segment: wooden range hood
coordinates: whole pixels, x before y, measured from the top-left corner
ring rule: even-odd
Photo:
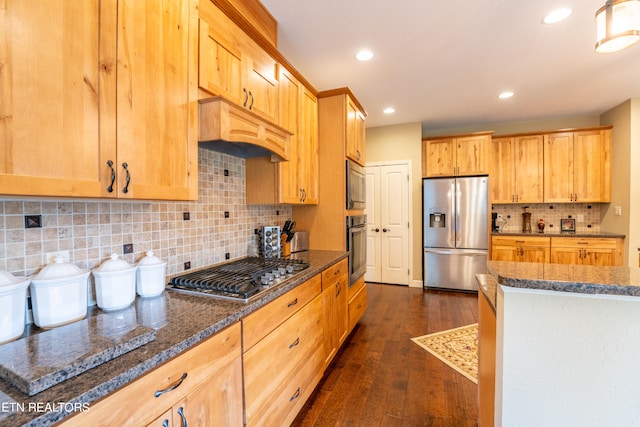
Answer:
[[[291,133],[283,128],[269,122],[252,112],[218,96],[199,100],[199,145],[204,148],[244,158],[271,156],[273,161],[289,160],[289,148]]]

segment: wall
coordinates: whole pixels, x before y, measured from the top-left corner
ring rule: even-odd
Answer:
[[[31,275],[46,263],[46,252],[66,250],[70,252],[71,259],[78,267],[88,269],[95,268],[107,259],[112,252],[123,253],[123,244],[133,243],[134,252],[124,257],[130,263],[136,262],[149,250],[153,250],[155,255],[168,262],[168,274],[175,274],[184,270],[184,262],[190,261],[192,269],[225,261],[226,252],[233,259],[246,256],[249,243],[255,229],[261,225],[282,225],[291,213],[291,207],[275,206],[245,206],[245,160],[212,151],[199,149],[199,201],[189,202],[111,201],[101,200],[55,199],[0,199],[0,268],[18,275]],[[41,215],[43,228],[24,229],[24,215]],[[183,212],[190,212],[190,221],[183,220]]]
[[[637,426],[640,419],[640,407],[636,403],[640,390],[640,371],[637,367],[637,356],[640,351],[640,328],[629,326],[637,324],[640,300],[636,297],[574,293],[513,288],[498,285],[496,335],[496,426]]]
[[[411,220],[412,224],[413,242],[412,254],[413,264],[411,268],[413,282],[409,285],[421,287],[422,277],[422,216],[421,207],[422,203],[421,158],[421,130],[420,123],[414,123],[391,126],[367,128],[366,133],[366,151],[367,161],[372,163],[396,160],[412,160],[412,186],[411,190],[412,204]]]
[[[640,186],[632,184],[640,182],[640,169],[635,166],[640,155],[640,98],[635,98],[627,101],[602,114],[601,118],[602,124],[610,124],[614,126],[612,137],[612,203],[601,207],[602,227],[611,231],[625,234],[625,265],[634,266],[639,266],[639,262],[637,248],[640,248],[640,222],[630,220],[640,215]],[[614,206],[622,207],[622,216],[614,216]]]

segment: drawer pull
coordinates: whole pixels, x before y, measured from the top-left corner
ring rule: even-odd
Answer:
[[[166,420],[163,420],[162,427],[169,427],[169,423],[168,419],[164,419]]]
[[[299,386],[296,391],[290,398],[290,402],[296,399],[300,396],[300,393],[301,391]]]
[[[296,297],[292,302],[288,303],[287,307],[291,307],[297,304],[298,303],[298,299]]]
[[[577,244],[582,245],[588,245],[589,243],[590,242],[580,241],[578,242],[577,243]]]
[[[182,383],[187,377],[187,373],[186,372],[182,374],[181,378],[168,388],[163,390],[159,390],[155,392],[154,397],[158,398],[160,396],[165,393],[169,392],[179,387]]]
[[[184,413],[184,409],[185,408],[181,407],[177,411],[181,418],[182,424],[183,427],[187,427],[187,421],[186,416]]]
[[[298,345],[299,345],[300,341],[299,337],[297,337],[295,341],[291,344],[289,345],[289,349],[290,349]]]
[[[525,240],[516,240],[516,243],[525,243]]]

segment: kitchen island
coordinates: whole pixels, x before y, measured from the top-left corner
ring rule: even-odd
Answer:
[[[133,306],[137,323],[155,329],[155,339],[149,343],[34,395],[30,397],[6,381],[0,380],[0,423],[3,427],[24,426],[49,426],[76,412],[91,411],[93,403],[152,371],[166,362],[194,347],[239,321],[319,274],[329,267],[346,258],[347,253],[342,251],[309,251],[293,255],[308,262],[311,266],[295,277],[271,288],[248,303],[220,299],[165,290],[162,296],[152,299],[136,299]],[[89,316],[105,315],[102,311],[94,307],[90,311]],[[38,348],[33,348],[30,355],[43,359],[47,355],[37,354]],[[31,334],[47,333],[34,327]],[[73,343],[59,342],[60,349]],[[88,330],[90,337],[98,333],[94,330]],[[52,359],[51,365],[63,363]],[[64,351],[55,353],[64,355]]]
[[[488,265],[489,275],[481,281],[479,298],[490,305],[495,313],[495,426],[599,426],[606,425],[629,426],[640,425],[640,368],[636,360],[640,352],[640,269],[635,268],[490,261]],[[480,359],[483,354],[481,342]],[[482,381],[479,389],[482,394]]]

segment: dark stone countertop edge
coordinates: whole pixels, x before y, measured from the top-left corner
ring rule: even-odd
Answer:
[[[489,272],[499,285],[508,286],[514,288],[529,289],[597,295],[631,296],[636,297],[640,296],[640,268],[616,267],[580,266],[556,264],[543,264],[490,261],[487,267]],[[569,268],[580,269],[581,274],[577,274],[580,278],[567,279],[554,277],[554,272],[544,273],[547,277],[538,277],[538,272],[531,274],[526,274],[526,264],[533,265],[536,269],[545,268],[561,270]],[[518,271],[518,275],[507,271],[515,266]],[[601,279],[600,273],[606,273],[607,279]],[[618,281],[614,278],[618,276]]]
[[[479,290],[482,295],[478,297],[484,297],[488,302],[490,306],[494,313],[496,313],[496,304],[497,294],[496,296],[497,288],[497,284],[494,278],[489,274],[477,274],[476,277],[479,287],[478,285]]]
[[[167,342],[152,342],[118,358],[89,370],[75,378],[70,379],[36,395],[29,397],[10,384],[0,380],[0,391],[19,404],[53,404],[62,402],[67,405],[91,404],[135,380],[178,355],[241,319],[282,295],[288,292],[329,267],[347,257],[349,253],[342,251],[332,251],[313,250],[306,252],[292,254],[291,258],[308,259],[310,267],[294,278],[265,292],[259,297],[246,303],[233,301],[222,300],[206,296],[185,296],[190,302],[208,306],[221,305],[228,314],[221,315],[217,321],[202,328],[190,332],[186,338],[172,340],[168,337]],[[14,413],[2,419],[2,427],[47,427],[73,414],[62,410]],[[113,375],[105,374],[110,364],[119,364],[124,361],[125,366],[117,366]],[[108,379],[87,380],[98,369],[103,377],[107,375]],[[69,388],[70,383],[83,390],[68,394],[63,391]],[[154,347],[161,347],[148,356],[143,353],[145,348]],[[86,386],[73,384],[83,381],[90,383]],[[171,331],[171,324],[163,327]],[[178,292],[167,290],[165,294]]]

